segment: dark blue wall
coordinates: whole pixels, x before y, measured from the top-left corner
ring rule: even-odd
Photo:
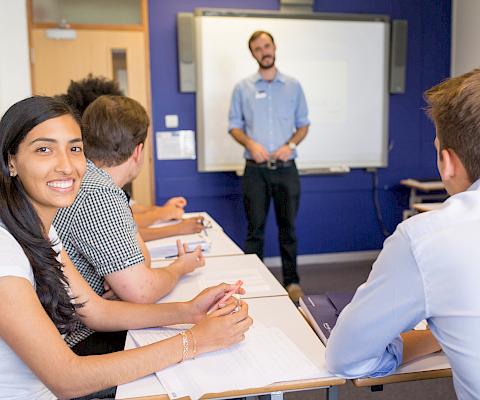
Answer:
[[[390,95],[389,134],[390,151],[388,168],[379,170],[379,196],[383,218],[388,229],[392,232],[401,219],[401,214],[408,202],[408,191],[398,185],[400,179],[409,177],[424,178],[436,178],[433,126],[423,112],[422,92],[450,74],[451,0],[316,0],[314,10],[320,12],[372,13],[389,15],[393,19],[407,19],[409,25],[407,79],[405,95]],[[382,246],[383,238],[376,216],[372,198],[372,175],[362,170],[355,170],[345,176],[302,176],[302,199],[298,219],[299,254],[308,254],[378,249]],[[275,10],[279,8],[278,0],[149,0],[150,39],[153,119],[153,131],[164,130],[164,114],[179,114],[181,129],[195,129],[195,95],[179,93],[178,88],[176,30],[176,13],[181,12],[192,12],[196,7],[242,8]],[[242,203],[239,178],[233,173],[197,173],[195,161],[155,161],[156,201],[161,204],[168,197],[181,194],[189,199],[189,210],[205,210],[211,214],[237,243],[243,244],[246,226]],[[273,215],[270,215],[267,231],[266,256],[278,256],[277,235]]]

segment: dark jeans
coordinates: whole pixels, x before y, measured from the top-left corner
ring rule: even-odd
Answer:
[[[264,234],[267,216],[271,200],[273,198],[275,213],[279,234],[279,239],[284,285],[286,286],[292,283],[299,283],[299,278],[297,272],[297,240],[295,230],[295,221],[299,205],[300,193],[300,180],[295,164],[288,167],[281,167],[274,170],[262,167],[246,165],[243,179],[243,185],[244,205],[248,221],[248,229],[245,249],[246,253],[255,253],[263,260],[264,244]]]
[[[72,349],[76,354],[81,356],[106,354],[123,350],[124,348],[127,331],[122,331],[120,332],[95,332],[85,339],[75,345]],[[77,400],[82,400],[111,398],[115,398],[116,391],[117,387],[113,387],[94,393],[74,399]]]

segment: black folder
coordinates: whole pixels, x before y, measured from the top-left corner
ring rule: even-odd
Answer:
[[[341,312],[350,302],[354,294],[353,292],[327,292],[326,294],[314,295],[310,295],[300,298],[300,305],[311,325],[324,344],[326,344],[332,330],[336,323],[337,319]]]

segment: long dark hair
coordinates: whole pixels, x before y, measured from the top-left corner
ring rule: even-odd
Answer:
[[[60,332],[65,334],[71,330],[76,319],[75,310],[77,306],[73,304],[67,290],[68,286],[67,280],[63,273],[61,264],[57,259],[57,254],[52,248],[52,244],[46,236],[45,229],[18,177],[11,177],[9,167],[9,156],[17,154],[19,145],[34,127],[50,119],[69,114],[78,122],[78,118],[69,106],[62,102],[49,97],[39,96],[34,96],[18,102],[8,109],[0,121],[0,149],[1,153],[0,168],[0,220],[21,246],[27,257],[32,268],[36,286],[36,292],[43,307]]]

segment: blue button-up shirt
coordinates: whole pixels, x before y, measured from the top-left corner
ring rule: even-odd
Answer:
[[[275,78],[271,82],[264,80],[259,72],[239,82],[234,88],[229,115],[229,130],[236,128],[241,129],[254,140],[264,146],[270,154],[286,143],[297,129],[309,124],[307,104],[300,82],[277,71]],[[252,158],[249,152],[245,150],[244,156],[248,159]],[[296,157],[296,152],[292,153],[292,158]]]
[[[439,210],[427,212],[413,217],[400,224],[393,235],[387,239],[366,283],[359,287],[352,301],[341,314],[327,344],[327,365],[331,372],[349,378],[365,376],[382,376],[393,372],[402,363],[403,343],[399,334],[413,328],[421,319],[426,319],[432,332],[444,351],[452,368],[454,385],[458,399],[480,399],[480,296],[479,292],[480,274],[478,235],[480,231],[480,179],[466,191],[450,197]]]

